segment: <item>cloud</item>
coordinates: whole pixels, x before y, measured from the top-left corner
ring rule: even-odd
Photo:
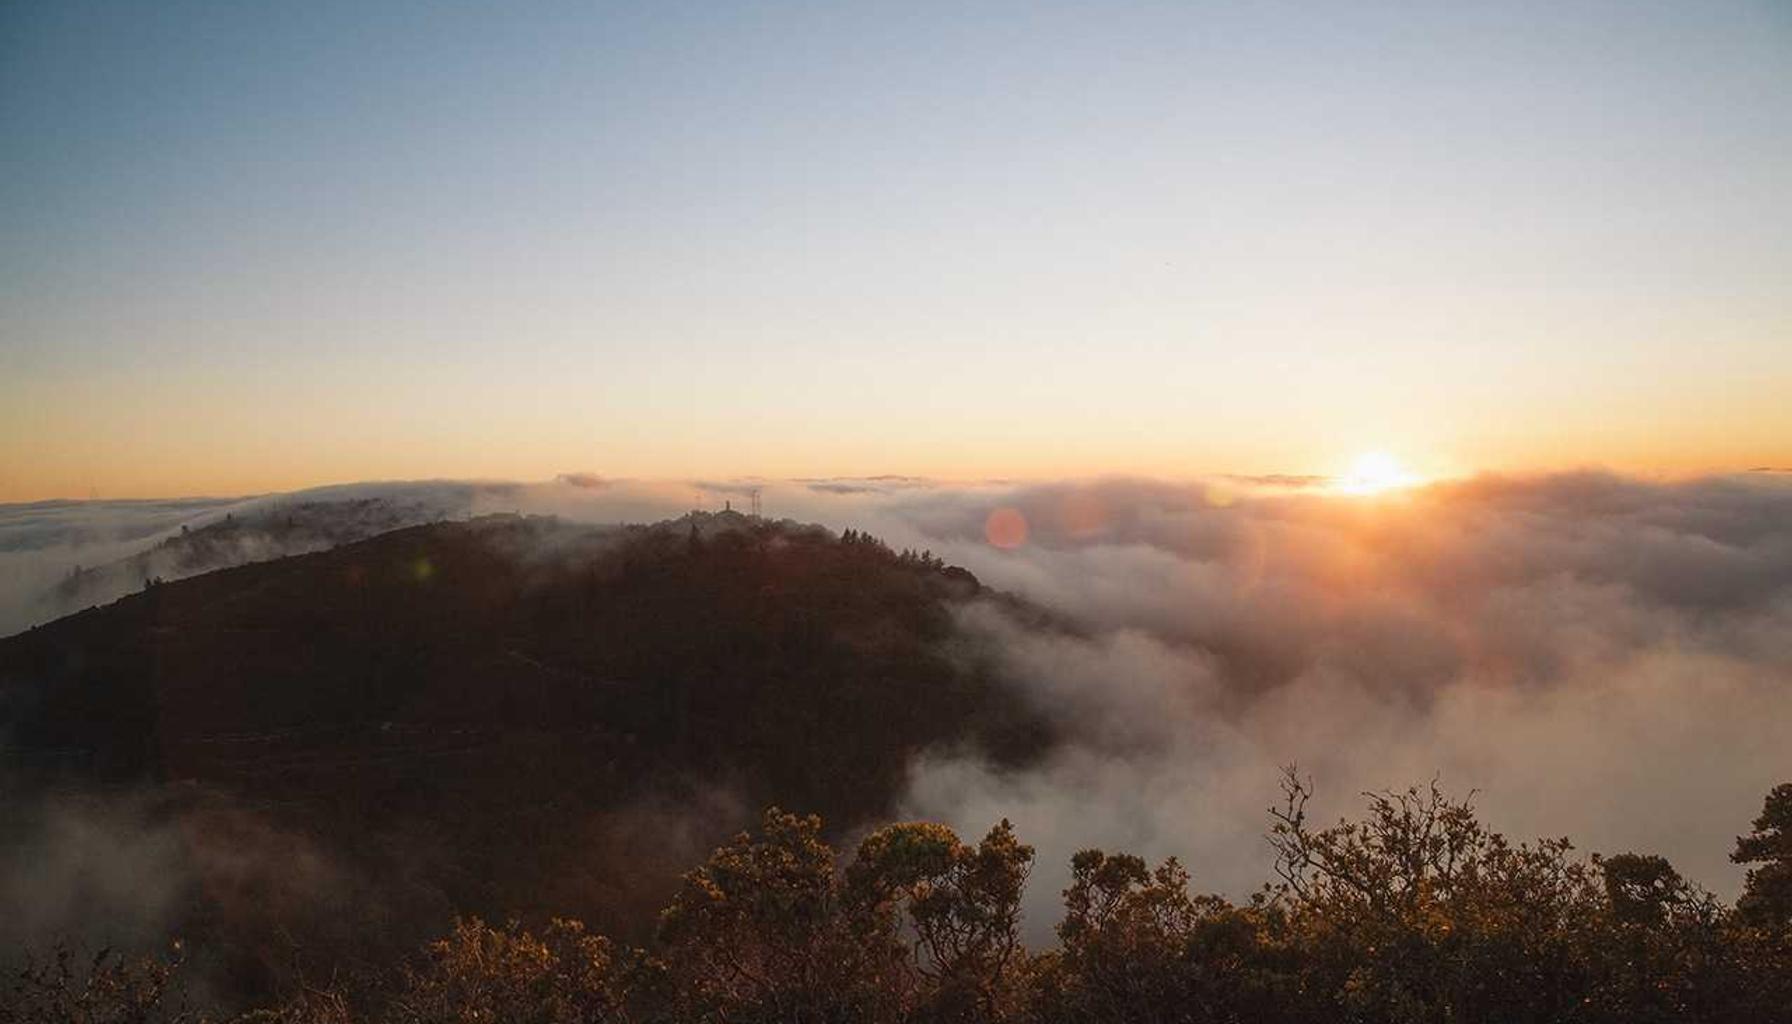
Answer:
[[[1297,762],[1318,779],[1328,814],[1353,811],[1359,792],[1439,778],[1458,793],[1473,789],[1491,825],[1520,837],[1571,835],[1584,849],[1660,851],[1699,881],[1733,896],[1741,876],[1725,855],[1769,787],[1792,776],[1783,727],[1792,719],[1792,485],[1758,477],[1660,483],[1589,473],[1529,478],[1482,478],[1374,500],[1263,488],[1214,503],[1208,485],[1125,481],[1044,485],[968,495],[936,490],[897,513],[945,558],[1065,616],[1070,630],[1022,623],[996,603],[963,610],[960,624],[993,653],[1020,694],[1057,720],[1072,739],[1040,768],[1015,774],[938,751],[915,764],[905,811],[972,829],[1006,815],[1042,853],[1030,907],[1036,936],[1053,920],[1069,854],[1084,845],[1182,857],[1203,886],[1241,897],[1271,874],[1263,829],[1279,766]],[[1019,508],[1031,526],[1023,547],[998,551],[980,537],[982,519],[993,507]]]
[[[50,792],[8,803],[9,827],[0,837],[0,894],[9,910],[0,923],[0,966],[15,966],[18,956],[66,942],[91,953],[107,947],[132,954],[166,950],[171,936],[190,936],[196,928],[225,945],[254,928],[349,930],[366,925],[358,911],[379,899],[396,906],[402,901],[389,890],[377,892],[301,834],[269,827],[265,818],[224,797],[181,786],[147,786],[105,793]],[[201,964],[206,973],[220,964]]]
[[[294,500],[405,500],[413,514],[544,513],[587,522],[651,522],[758,487],[768,516],[869,531],[898,548],[927,549],[1049,612],[1028,616],[997,600],[960,609],[961,631],[999,667],[1017,694],[1060,722],[1067,741],[1031,771],[1008,772],[951,751],[927,751],[914,762],[904,813],[944,820],[973,835],[1006,816],[1041,850],[1029,907],[1036,937],[1054,920],[1068,855],[1085,845],[1183,857],[1201,885],[1239,897],[1269,876],[1269,853],[1261,837],[1279,766],[1297,762],[1317,777],[1325,814],[1352,812],[1359,792],[1439,778],[1457,793],[1473,789],[1491,825],[1516,836],[1569,835],[1586,849],[1660,851],[1691,877],[1732,896],[1741,876],[1725,855],[1771,785],[1792,778],[1784,724],[1792,720],[1792,480],[1770,473],[1666,483],[1591,472],[1527,477],[1486,476],[1377,497],[1337,496],[1317,481],[1234,477],[1176,482],[1124,478],[1020,484],[864,479],[711,482],[559,479],[548,483],[369,485],[258,499],[266,508]],[[38,544],[65,556],[164,537],[137,524],[93,531],[94,545]],[[996,509],[1013,509],[1028,525],[1018,546],[994,547],[986,529]],[[66,535],[58,516],[123,517],[113,509],[18,512]],[[21,556],[20,531],[0,559]],[[217,518],[225,506],[190,513]]]
[[[166,941],[166,927],[186,898],[192,882],[180,830],[149,797],[131,794],[115,799],[67,799],[35,803],[9,802],[10,827],[0,848],[0,889],[9,911],[0,922],[0,945],[11,951],[43,947],[76,934],[98,946],[155,947]]]
[[[909,489],[933,487],[935,483],[927,478],[889,474],[867,477],[802,478],[794,482],[805,484],[813,491],[823,494],[887,494]]]

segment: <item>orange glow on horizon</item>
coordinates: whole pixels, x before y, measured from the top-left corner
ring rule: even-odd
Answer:
[[[1423,478],[1407,470],[1396,457],[1385,451],[1376,450],[1361,454],[1354,461],[1349,472],[1338,481],[1334,489],[1346,494],[1361,495],[1373,495],[1416,486],[1425,482]]]

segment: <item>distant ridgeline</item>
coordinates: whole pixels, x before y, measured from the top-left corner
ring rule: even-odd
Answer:
[[[148,588],[0,642],[0,717],[11,812],[52,791],[65,800],[147,791],[145,815],[176,826],[191,856],[191,891],[171,927],[193,942],[231,950],[243,986],[264,985],[288,944],[320,929],[341,957],[382,956],[440,930],[453,913],[571,913],[623,935],[641,931],[675,886],[677,873],[771,802],[822,814],[841,834],[893,811],[912,757],[927,748],[978,749],[999,765],[1034,760],[1052,743],[1043,720],[1006,692],[981,652],[959,636],[952,606],[986,593],[973,575],[925,554],[895,553],[876,539],[730,513],[698,513],[650,527],[597,528],[508,515],[411,527],[319,552],[242,565]],[[171,552],[232,543],[227,522],[170,543]],[[291,530],[327,541],[295,508]]]
[[[475,491],[499,489],[504,485],[393,485],[379,496],[271,500],[224,513],[197,527],[186,527],[132,556],[92,566],[77,566],[46,595],[45,605],[59,615],[113,600],[155,582],[163,582],[251,562],[324,550],[404,527],[468,515]]]

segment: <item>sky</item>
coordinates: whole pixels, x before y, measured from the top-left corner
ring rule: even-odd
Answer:
[[[704,4],[20,3],[0,9],[0,501],[249,493],[352,480],[445,477],[920,474],[951,478],[1340,472],[1363,451],[1388,451],[1427,476],[1605,466],[1630,473],[1687,474],[1792,465],[1792,15],[1784,2]]]

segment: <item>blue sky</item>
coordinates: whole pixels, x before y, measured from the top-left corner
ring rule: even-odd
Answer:
[[[1430,472],[1604,462],[1632,469],[1725,469],[1792,456],[1792,10],[1780,3],[1443,4],[9,4],[0,22],[0,483],[0,497],[238,491],[375,476],[738,473],[1326,472],[1366,449],[1389,449]]]

